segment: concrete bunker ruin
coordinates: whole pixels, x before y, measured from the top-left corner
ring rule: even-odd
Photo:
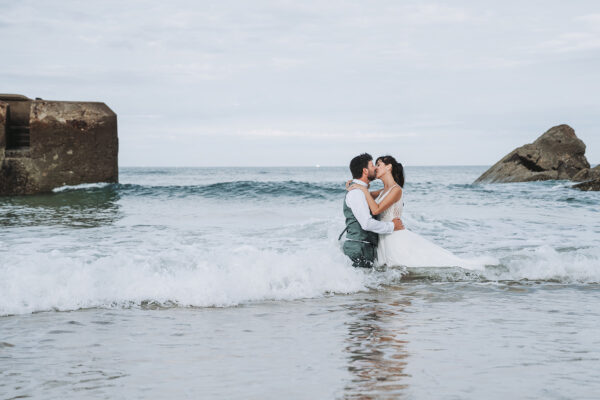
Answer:
[[[82,102],[34,100],[22,95],[10,94],[0,94],[0,195],[15,195],[48,192],[60,186],[99,182],[118,183],[118,147],[117,116],[106,104],[99,102]]]

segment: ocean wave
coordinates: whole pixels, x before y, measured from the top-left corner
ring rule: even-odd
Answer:
[[[240,181],[222,182],[203,185],[150,185],[128,184],[110,184],[106,183],[90,184],[85,184],[74,186],[65,186],[52,190],[56,193],[79,191],[93,192],[99,190],[114,190],[121,194],[135,196],[178,198],[196,196],[208,198],[231,199],[249,199],[270,198],[274,197],[295,199],[299,200],[314,199],[318,200],[336,198],[345,193],[344,182],[337,183],[325,182],[320,183],[289,180],[290,181]]]
[[[251,302],[323,297],[327,295],[380,289],[385,286],[399,286],[412,282],[529,282],[533,281],[583,284],[600,282],[599,253],[592,248],[558,251],[547,246],[518,251],[494,265],[487,265],[482,271],[457,268],[428,268],[380,267],[373,270],[354,269],[331,239],[325,246],[317,245],[311,249],[300,249],[295,251],[267,250],[247,245],[213,250],[175,243],[172,248],[157,253],[139,252],[119,252],[115,254],[75,253],[68,251],[35,252],[27,256],[5,256],[0,263],[0,316],[46,311],[65,311],[89,308],[170,307],[228,307]]]
[[[26,257],[5,257],[0,264],[0,315],[22,314],[43,311],[63,311],[99,307],[104,308],[141,306],[145,304],[170,304],[180,306],[211,307],[226,307],[254,301],[283,300],[318,297],[331,293],[350,293],[366,289],[367,279],[364,271],[352,268],[343,255],[336,250],[327,252],[317,249],[288,253],[262,250],[252,246],[241,246],[230,250],[214,251],[179,245],[158,254],[120,253],[102,257],[91,254],[77,256],[71,253],[55,250],[49,253],[36,253]]]
[[[545,245],[543,246],[512,250],[509,256],[501,257],[494,262],[494,257],[480,257],[479,261],[486,264],[484,269],[455,268],[407,268],[402,280],[422,280],[442,282],[470,281],[491,282],[506,282],[521,283],[533,281],[537,282],[571,284],[600,284],[600,250],[591,247],[581,248],[570,248],[563,251]]]
[[[547,245],[537,247],[520,249],[514,251],[508,256],[500,260],[505,268],[493,270],[488,275],[488,279],[505,280],[524,280],[569,283],[600,283],[600,250],[596,247],[573,248],[562,251]]]

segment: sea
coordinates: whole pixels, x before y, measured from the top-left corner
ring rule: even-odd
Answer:
[[[504,184],[472,184],[487,166],[406,167],[403,222],[411,230],[464,259],[481,261],[482,269],[380,267],[370,270],[353,268],[341,251],[338,237],[345,227],[342,211],[348,167],[262,168],[120,168],[120,184],[91,184],[59,188],[50,194],[0,198],[0,399],[79,399],[597,399],[600,392],[600,192],[582,192],[571,188],[572,182],[556,181]]]

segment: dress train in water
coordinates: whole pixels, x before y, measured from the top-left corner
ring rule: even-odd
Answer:
[[[377,265],[415,267],[459,267],[467,269],[481,269],[481,266],[475,264],[471,261],[462,259],[449,251],[433,243],[421,236],[407,229],[395,231],[391,234],[379,235],[379,241],[377,249]],[[403,210],[403,203],[402,196],[397,202],[381,213],[381,221],[390,221],[395,218],[401,218]],[[381,202],[389,192],[379,194],[376,200],[377,204]]]

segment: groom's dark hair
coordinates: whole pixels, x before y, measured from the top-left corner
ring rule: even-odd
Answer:
[[[350,163],[350,169],[353,179],[360,179],[362,176],[364,168],[368,168],[368,163],[373,160],[372,156],[367,153],[363,153],[353,158]]]

